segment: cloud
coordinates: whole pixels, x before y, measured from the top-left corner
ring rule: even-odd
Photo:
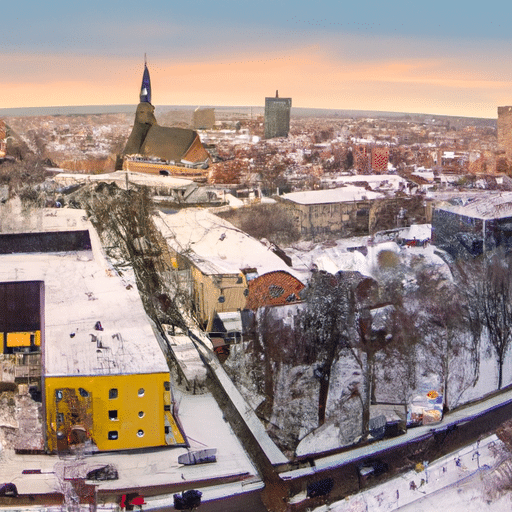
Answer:
[[[471,58],[464,59],[456,52],[440,52],[433,57],[432,51],[414,57],[413,52],[375,54],[368,58],[355,59],[344,55],[343,48],[335,53],[323,40],[315,44],[269,50],[235,48],[221,56],[199,55],[193,60],[176,59],[172,54],[148,56],[153,89],[153,101],[157,105],[263,105],[265,96],[273,96],[277,88],[281,96],[292,97],[294,106],[321,108],[398,111],[488,117],[495,117],[497,105],[509,104],[512,97],[512,66],[504,59],[497,68],[484,51],[471,53]],[[4,107],[98,104],[137,104],[143,66],[143,55],[128,57],[116,55],[98,57],[82,53],[28,54],[0,54],[4,72],[0,77],[0,90]]]

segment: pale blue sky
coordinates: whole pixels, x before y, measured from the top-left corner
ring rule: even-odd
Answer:
[[[493,0],[477,5],[459,1],[385,2],[299,1],[214,1],[192,0],[187,2],[114,0],[79,2],[18,0],[2,7],[2,32],[0,36],[0,89],[5,107],[65,104],[136,103],[144,51],[147,55],[155,90],[153,100],[157,104],[263,104],[263,98],[277,88],[284,88],[297,106],[416,111],[423,105],[434,113],[455,113],[493,117],[498,104],[512,104],[512,65],[508,63],[512,48],[511,5]]]

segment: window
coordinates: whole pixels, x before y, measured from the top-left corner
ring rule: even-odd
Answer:
[[[118,438],[118,431],[109,431],[108,434],[108,439],[111,440],[117,440]]]
[[[114,421],[117,420],[118,420],[118,411],[116,410],[110,410],[108,411],[109,419]]]
[[[144,388],[140,388],[138,391],[138,395],[139,397],[143,397],[145,393],[145,392]]]
[[[109,390],[109,399],[114,399],[118,398],[118,390],[117,388],[113,388]]]
[[[165,404],[164,407],[164,411],[166,411],[170,412],[171,409],[170,404]]]
[[[56,417],[57,427],[59,427],[63,425],[64,423],[64,414],[62,413],[57,413]]]
[[[165,428],[165,433],[167,436],[170,432],[170,427],[166,425]]]
[[[165,391],[170,391],[171,387],[170,389],[170,383],[169,381],[165,381],[164,383],[164,387]]]
[[[272,298],[278,298],[284,293],[284,289],[281,287],[274,284],[271,284],[269,287],[269,293]]]
[[[137,436],[139,437],[143,437],[144,435],[144,431],[141,429],[140,428],[137,432]]]
[[[58,401],[62,400],[63,396],[62,390],[56,390],[55,394],[55,398],[56,402],[60,402]]]
[[[144,411],[139,411],[138,413],[138,417],[141,418],[143,418],[145,414]]]
[[[79,388],[79,394],[83,397],[89,397],[89,393],[83,388]]]

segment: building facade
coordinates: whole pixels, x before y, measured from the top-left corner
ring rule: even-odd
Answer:
[[[6,125],[4,121],[0,119],[0,159],[3,159],[6,155],[6,140],[7,134]]]
[[[202,209],[187,209],[171,215],[160,214],[154,217],[155,224],[162,236],[169,254],[170,266],[179,272],[187,273],[191,284],[183,286],[189,291],[194,313],[199,323],[205,330],[210,331],[216,314],[241,311],[245,309],[251,296],[251,281],[265,283],[267,288],[276,283],[274,293],[278,293],[283,274],[289,274],[293,272],[287,264],[269,248],[240,230],[228,222]],[[284,300],[293,293],[298,293],[303,285],[294,277],[290,286],[287,280],[282,292],[276,297],[278,301]],[[259,294],[250,302],[258,305],[262,304],[262,298]],[[269,273],[276,276],[257,281]],[[293,285],[293,290],[283,297],[284,293]]]
[[[509,163],[512,162],[512,106],[503,106],[498,108],[497,131],[498,145],[501,150],[505,152],[505,155]]]
[[[201,108],[199,107],[194,110],[193,117],[193,128],[197,130],[213,129],[215,123],[215,112],[214,108]]]
[[[15,364],[31,356],[39,355],[38,377],[30,379],[30,386],[37,387],[42,403],[44,440],[44,448],[49,452],[66,451],[70,446],[90,441],[100,450],[121,450],[172,445],[185,445],[186,441],[175,420],[167,362],[135,288],[128,290],[105,260],[97,234],[85,218],[84,211],[61,209],[43,217],[42,231],[35,233],[0,234],[0,263],[3,279],[0,285],[0,295],[3,305],[0,320],[2,359],[11,358]],[[51,229],[45,223],[56,223]]]
[[[499,247],[503,247],[508,250],[512,248],[512,193],[503,192],[498,194],[482,194],[468,198],[455,198],[435,206],[432,219],[432,242],[437,246],[445,250],[454,257],[461,257],[476,256]]]
[[[279,98],[276,90],[276,97],[266,97],[265,100],[264,125],[265,137],[267,139],[279,137],[287,137],[290,129],[290,115],[292,102],[292,98]]]
[[[295,192],[283,195],[279,198],[291,213],[297,228],[303,235],[314,235],[324,233],[338,233],[351,232],[365,234],[369,231],[370,210],[373,200],[384,197],[382,194],[366,190],[360,187],[349,186],[341,188],[315,191]]]

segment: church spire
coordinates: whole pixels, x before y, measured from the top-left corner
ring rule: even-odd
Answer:
[[[144,62],[144,70],[141,88],[140,95],[140,102],[144,102],[151,103],[151,86],[149,72],[147,65],[146,55],[145,53]]]

